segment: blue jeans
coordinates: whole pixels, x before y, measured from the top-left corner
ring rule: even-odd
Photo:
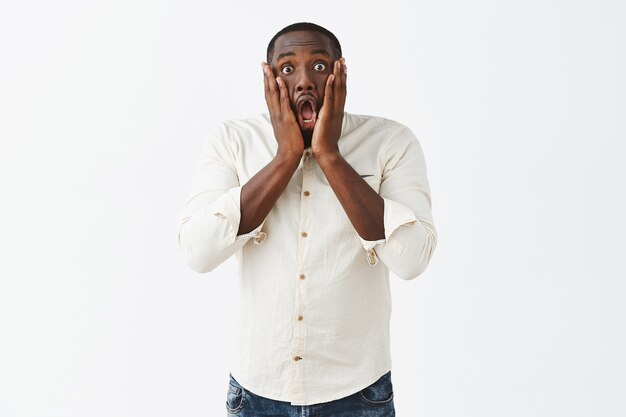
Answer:
[[[288,402],[273,400],[254,394],[243,387],[230,375],[229,385],[226,402],[227,416],[246,417],[395,417],[395,410],[393,400],[393,389],[391,379],[391,370],[375,382],[362,390],[346,397],[328,402],[304,406],[298,405],[292,405]]]

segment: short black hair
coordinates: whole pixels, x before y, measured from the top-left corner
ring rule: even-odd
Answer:
[[[273,57],[275,42],[277,38],[286,33],[297,31],[309,31],[321,33],[327,37],[330,41],[333,49],[332,53],[336,54],[335,59],[339,59],[342,55],[341,45],[335,35],[325,28],[316,24],[309,22],[298,22],[285,27],[275,34],[268,44],[266,58],[269,65]]]

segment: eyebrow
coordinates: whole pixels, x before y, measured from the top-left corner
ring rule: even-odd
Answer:
[[[312,54],[321,54],[326,56],[330,59],[330,55],[327,50],[322,49],[319,49],[311,51]],[[292,51],[288,51],[290,52],[286,52],[279,54],[276,60],[277,62],[281,59],[287,56],[292,56],[297,55]]]

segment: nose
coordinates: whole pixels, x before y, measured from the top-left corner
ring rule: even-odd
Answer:
[[[300,73],[295,87],[296,91],[299,92],[306,90],[314,90],[315,85],[312,78],[307,70],[303,69]]]

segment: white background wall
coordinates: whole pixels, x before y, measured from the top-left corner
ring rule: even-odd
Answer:
[[[409,125],[420,139],[427,160],[439,245],[429,268],[420,278],[406,283],[393,275],[392,353],[396,411],[399,417],[526,417],[530,416],[605,417],[626,415],[626,268],[624,264],[626,154],[623,2],[611,1],[522,0],[338,2],[212,2],[185,0],[24,1],[0,5],[0,254],[0,417],[62,417],[223,416],[238,286],[232,259],[209,275],[196,274],[185,266],[176,245],[177,225],[204,139],[220,120],[266,111],[260,65],[270,36],[289,23],[306,20],[326,26],[340,38],[349,70],[346,112],[386,116]]]

